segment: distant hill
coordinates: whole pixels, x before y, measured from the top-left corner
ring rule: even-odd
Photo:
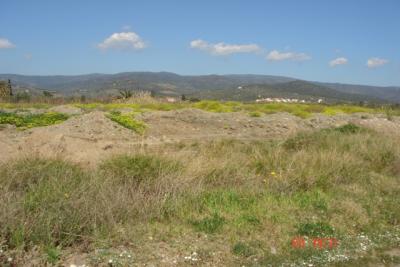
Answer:
[[[193,93],[193,96],[200,98],[208,98],[222,100],[229,100],[252,101],[261,98],[287,98],[311,101],[317,101],[318,99],[322,99],[326,102],[358,102],[362,101],[377,102],[384,102],[382,99],[365,95],[346,93],[306,81],[296,80],[292,81],[274,84],[252,84],[230,89],[214,90],[200,91]]]
[[[319,84],[333,89],[338,91],[350,93],[355,94],[366,95],[383,99],[392,102],[400,103],[400,87],[382,87],[362,85],[355,85],[335,83],[317,83]]]
[[[302,81],[288,77],[264,75],[211,75],[187,76],[166,72],[127,72],[114,74],[95,74],[68,76],[30,76],[11,74],[0,74],[0,80],[11,79],[13,84],[17,88],[29,89],[34,92],[41,90],[47,90],[65,95],[82,95],[93,96],[118,94],[120,89],[141,90],[151,90],[161,95],[178,96],[182,94],[195,97],[229,100],[253,101],[260,97],[286,97],[304,99],[313,99],[322,98],[332,101],[371,101],[380,102],[385,101],[400,102],[400,88],[394,87],[380,87],[357,85],[323,83]]]

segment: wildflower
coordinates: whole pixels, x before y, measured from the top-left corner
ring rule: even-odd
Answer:
[[[276,176],[276,172],[272,171],[270,174],[273,176]]]
[[[6,260],[8,260],[8,262],[12,262],[13,259],[10,257]]]

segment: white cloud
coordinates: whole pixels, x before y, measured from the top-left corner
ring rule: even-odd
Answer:
[[[286,52],[280,52],[277,50],[273,50],[266,56],[267,60],[272,61],[282,61],[286,60],[297,61],[301,61],[310,60],[311,58],[310,56],[304,53]]]
[[[196,39],[198,40],[192,40],[190,44],[191,48],[202,50],[218,56],[227,55],[238,53],[255,53],[260,51],[261,49],[258,45],[254,44],[240,44],[242,45],[234,44],[226,44],[222,42],[214,44],[213,43],[209,43],[200,39]]]
[[[388,63],[388,60],[376,57],[372,57],[374,58],[369,58],[367,61],[367,66],[370,68],[374,68],[382,66]]]
[[[29,54],[25,54],[24,57],[26,60],[31,60],[32,58],[32,54],[28,53]]]
[[[9,41],[10,40],[4,38],[0,38],[0,49],[4,49],[13,48],[15,47],[15,45]]]
[[[340,57],[338,58],[337,58],[329,62],[329,65],[332,67],[334,67],[338,65],[344,65],[348,63],[348,59],[344,57]]]
[[[98,44],[98,48],[105,50],[109,49],[124,50],[135,50],[144,49],[146,46],[145,42],[142,39],[139,35],[133,32],[121,32],[119,33],[114,33],[109,37],[102,42],[103,43]]]

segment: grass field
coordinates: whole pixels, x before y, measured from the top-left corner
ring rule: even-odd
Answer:
[[[102,248],[103,253],[91,259],[93,265],[113,260],[112,266],[123,266],[135,262],[112,252],[112,248],[125,244],[135,260],[150,261],[154,247],[161,243],[170,245],[174,254],[190,253],[182,262],[193,264],[199,261],[217,265],[217,258],[223,259],[223,266],[280,266],[286,264],[322,266],[330,264],[337,266],[360,266],[367,263],[386,262],[399,263],[400,257],[385,255],[385,250],[400,246],[400,204],[400,140],[398,136],[384,138],[374,131],[350,124],[340,127],[299,134],[284,141],[240,141],[232,140],[167,144],[131,155],[119,155],[103,162],[95,169],[87,169],[58,159],[26,158],[0,165],[0,243],[3,250],[12,251],[13,255],[38,248],[47,263],[56,264],[68,249],[91,251]],[[315,238],[336,238],[340,244],[334,249],[315,249],[310,242]],[[310,241],[304,249],[294,249],[290,243],[296,236],[303,236]],[[250,110],[258,105],[240,105],[241,109],[263,112],[267,109],[263,104],[259,109]],[[194,104],[199,108],[221,112],[219,108],[201,103]],[[352,108],[324,107],[322,112],[337,110],[352,112]],[[222,105],[224,109],[236,110],[236,103]],[[7,264],[7,259],[0,254],[0,264]],[[117,107],[106,105],[102,107],[111,110]]]

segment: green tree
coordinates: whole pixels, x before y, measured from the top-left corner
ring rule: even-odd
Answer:
[[[120,90],[120,94],[123,99],[127,99],[131,97],[132,97],[132,93],[131,91],[127,89],[122,89],[124,90]]]
[[[49,98],[53,97],[53,94],[51,92],[47,91],[43,91],[44,98],[45,97]]]

